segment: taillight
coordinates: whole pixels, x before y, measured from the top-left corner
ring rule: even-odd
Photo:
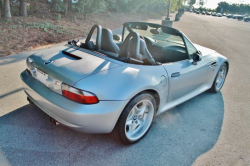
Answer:
[[[25,70],[31,75],[32,75],[30,69],[28,68]]]
[[[84,91],[79,89],[77,89],[68,85],[64,83],[62,83],[62,95],[74,101],[85,104],[94,104],[99,102],[98,98],[93,94],[89,92]]]
[[[27,58],[26,61],[27,66],[29,69],[34,68],[32,65],[33,61],[34,63],[33,59],[29,58]]]
[[[35,69],[33,65],[31,64],[34,62],[31,58],[27,58],[26,60],[27,68],[26,68],[28,73],[32,75],[33,77],[34,69]]]

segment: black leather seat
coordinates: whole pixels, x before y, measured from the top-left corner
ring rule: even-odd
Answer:
[[[139,34],[135,32],[132,32],[128,34],[123,43],[121,47],[121,49],[119,53],[119,57],[117,58],[127,60],[131,58],[135,59],[136,60],[140,60],[138,61],[142,62],[142,55],[140,53],[140,43]]]
[[[101,45],[101,47],[100,52],[104,53],[104,54],[112,56],[118,58],[118,55],[120,50],[119,48],[115,43],[113,39],[113,35],[111,30],[106,28],[102,28]]]
[[[145,64],[147,65],[154,64],[156,63],[152,56],[147,48],[146,42],[142,39],[140,39],[140,54],[142,55],[142,59],[144,63]]]
[[[125,57],[129,58],[129,57],[143,62],[144,65],[155,65],[156,63],[154,59],[152,57],[150,53],[147,48],[145,41],[142,39],[140,39],[138,33],[132,32],[126,37],[126,38],[122,46],[119,57]]]
[[[146,66],[147,65],[155,64],[155,60],[153,59],[151,54],[148,50],[145,42],[143,39],[139,39],[141,40],[138,42],[140,42],[139,47],[140,47],[139,52],[142,56],[141,59],[137,59],[140,60],[142,60]],[[136,45],[134,37],[129,43],[128,50],[131,50],[131,52],[134,52]]]

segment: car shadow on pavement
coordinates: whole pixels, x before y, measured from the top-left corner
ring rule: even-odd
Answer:
[[[30,55],[36,51],[33,51],[29,52],[21,53],[9,56],[4,57],[0,57],[0,66],[5,65],[12,64],[10,63],[15,63],[21,61],[25,59]]]
[[[224,101],[221,93],[213,94],[206,92],[156,117],[151,129],[144,139],[136,144],[129,146],[125,146],[113,140],[111,134],[95,135],[81,133],[73,131],[61,125],[55,126],[49,122],[49,116],[42,112],[39,108],[32,104],[28,104],[1,117],[0,118],[0,163],[8,165],[130,165],[131,163],[134,165],[191,165],[197,157],[212,148],[218,139],[221,129],[224,113]]]

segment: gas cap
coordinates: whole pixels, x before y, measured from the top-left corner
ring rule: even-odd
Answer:
[[[165,86],[167,82],[167,78],[163,75],[162,74],[160,81],[161,79],[160,84],[164,87]]]

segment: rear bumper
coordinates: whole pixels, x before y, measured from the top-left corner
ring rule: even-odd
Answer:
[[[66,98],[61,95],[54,92],[36,80],[32,77],[25,71],[20,74],[20,76],[24,84],[24,90],[28,97],[41,109],[47,114],[56,120],[60,123],[73,129],[79,131],[89,133],[108,133],[112,131],[121,113],[128,101],[127,100],[123,101],[100,101],[99,103],[90,105],[86,105],[75,102]]]

